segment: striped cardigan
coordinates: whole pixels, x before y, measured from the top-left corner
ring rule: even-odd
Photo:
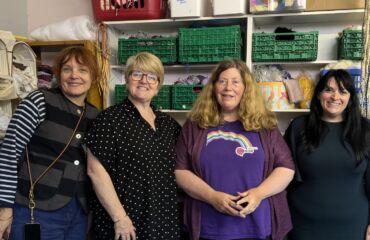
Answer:
[[[23,153],[26,144],[28,144],[33,179],[37,178],[61,151],[69,138],[77,122],[82,109],[66,99],[60,89],[49,91],[36,91],[28,96],[18,107],[9,127],[3,144],[0,150],[0,165],[4,164],[0,171],[0,206],[12,206],[16,195],[16,203],[28,206],[29,177],[26,162]],[[68,149],[53,167],[40,181],[35,187],[36,209],[53,210],[63,207],[74,195],[78,198],[86,211],[87,180],[86,173],[86,159],[80,145],[83,135],[98,112],[95,108],[88,104],[86,104],[86,113]],[[8,170],[3,176],[1,172]],[[17,154],[7,154],[13,151]]]

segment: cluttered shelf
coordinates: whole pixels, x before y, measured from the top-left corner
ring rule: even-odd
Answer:
[[[365,10],[363,9],[349,9],[347,10],[342,10],[320,11],[305,12],[291,13],[284,13],[264,14],[252,15],[253,20],[255,25],[258,26],[273,24],[279,23],[280,24],[288,24],[295,23],[293,24],[311,23],[315,23],[332,22],[336,23],[340,22],[359,21],[363,22]]]
[[[112,27],[117,30],[124,31],[148,31],[170,29],[185,27],[204,24],[208,26],[229,25],[246,25],[247,15],[242,15],[240,16],[214,17],[206,17],[190,18],[168,19],[143,20],[123,21],[104,21],[104,24],[108,25]]]
[[[234,39],[243,39],[237,44],[242,44],[242,48],[233,50],[241,54],[237,57],[244,60],[253,72],[264,65],[281,65],[283,69],[290,73],[293,79],[298,79],[302,72],[306,74],[304,79],[309,79],[310,84],[316,82],[322,69],[328,65],[333,65],[341,59],[345,59],[338,50],[343,48],[339,48],[338,33],[350,26],[360,26],[363,22],[365,10],[360,8],[354,9],[358,6],[351,5],[351,9],[341,10],[335,7],[331,10],[318,11],[310,9],[306,12],[289,12],[279,13],[275,12],[269,13],[241,14],[237,16],[215,15],[211,17],[207,15],[198,17],[189,16],[182,18],[171,12],[171,19],[134,20],[116,21],[102,21],[113,28],[117,33],[124,34],[140,31],[148,32],[157,38],[145,46],[151,46],[151,50],[157,50],[154,46],[162,33],[178,33],[175,44],[164,38],[163,42],[167,41],[169,46],[175,45],[177,50],[181,49],[178,45],[188,42],[194,42],[189,51],[194,55],[200,37],[190,32],[190,40],[186,39],[182,28],[201,27],[206,39],[201,46],[226,45],[226,40],[219,44],[218,39],[212,39],[219,33],[211,34],[212,28],[217,25],[232,29],[230,25],[240,25],[240,34]],[[166,55],[160,60],[165,60],[166,78],[170,83],[179,76],[187,74],[209,74],[219,60],[212,65],[202,58],[209,53],[202,49],[198,50],[204,53],[199,57],[191,56],[190,60],[184,57],[186,51],[178,51],[171,55],[169,51],[165,51]],[[293,30],[297,41],[290,41],[283,50],[291,49],[289,56],[283,51],[276,54],[271,50],[272,44],[270,40],[261,35],[263,45],[259,46],[254,45],[259,34],[273,35],[276,28],[281,26]],[[276,105],[273,109],[279,116],[293,116],[310,111],[306,109],[299,109],[287,101]],[[283,91],[284,87],[282,82],[267,84],[261,82],[260,87],[265,89],[265,96],[275,100],[287,94]],[[121,55],[128,52],[118,48],[118,54],[120,65],[112,65],[111,69],[121,73],[124,69],[124,60],[127,56]],[[170,113],[183,113],[189,110],[164,110]],[[143,46],[146,41],[137,37],[137,45]],[[133,43],[121,41],[118,46],[128,45]],[[211,50],[208,55],[214,55],[219,51]],[[274,77],[265,81],[277,81]],[[254,49],[268,51],[260,53]],[[276,88],[280,90],[271,94]],[[172,55],[177,57],[169,60]],[[282,45],[275,43],[276,47]],[[358,56],[353,60],[359,60]],[[307,44],[308,39],[311,45]],[[284,120],[289,121],[288,117]]]

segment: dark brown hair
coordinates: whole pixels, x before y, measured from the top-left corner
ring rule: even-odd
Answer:
[[[85,66],[89,69],[91,76],[92,83],[95,84],[99,76],[99,73],[97,64],[96,59],[92,52],[89,50],[81,46],[74,46],[70,47],[67,47],[60,51],[54,60],[53,70],[57,80],[58,86],[60,83],[60,78],[61,70],[64,64],[73,58],[80,64],[84,65]]]

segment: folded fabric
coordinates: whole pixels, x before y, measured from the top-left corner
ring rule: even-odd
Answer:
[[[81,15],[83,16],[78,16],[66,19],[66,20],[59,22],[40,27],[34,30],[30,34],[30,38],[34,40],[43,41],[73,40],[95,40],[95,34],[96,26],[92,18],[86,15]]]
[[[288,94],[290,104],[291,103],[296,103],[304,99],[303,91],[302,90],[297,80],[283,80],[284,85]]]

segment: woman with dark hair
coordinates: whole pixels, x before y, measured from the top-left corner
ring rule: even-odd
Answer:
[[[361,115],[358,98],[355,91],[354,82],[349,73],[344,70],[329,70],[318,82],[311,102],[309,114],[293,120],[286,132],[285,137],[292,151],[296,164],[296,174],[288,193],[288,198],[292,215],[293,227],[288,239],[297,240],[325,240],[329,239],[344,240],[362,240],[366,239],[369,217],[369,200],[366,194],[366,186],[370,183],[369,178],[365,177],[369,175],[368,161],[370,150],[370,130],[368,120]]]
[[[292,227],[286,197],[285,188],[293,178],[294,172],[294,165],[290,151],[278,129],[275,115],[267,108],[265,103],[251,72],[242,60],[225,60],[219,63],[207,84],[200,94],[191,111],[188,120],[184,125],[176,147],[177,158],[175,175],[178,185],[188,194],[184,200],[184,219],[186,228],[192,240],[232,240],[238,239],[249,240],[258,240],[265,239],[282,240]]]
[[[65,239],[74,240],[81,240],[86,238],[87,226],[87,200],[89,193],[89,186],[86,167],[86,154],[81,145],[83,136],[98,113],[97,109],[86,101],[87,94],[92,84],[96,83],[99,77],[99,72],[96,61],[92,52],[80,46],[64,48],[56,57],[54,63],[54,71],[57,78],[57,87],[49,90],[37,90],[31,93],[20,102],[9,124],[5,138],[0,150],[0,239],[6,238],[9,233],[12,240],[36,239],[51,240]]]

